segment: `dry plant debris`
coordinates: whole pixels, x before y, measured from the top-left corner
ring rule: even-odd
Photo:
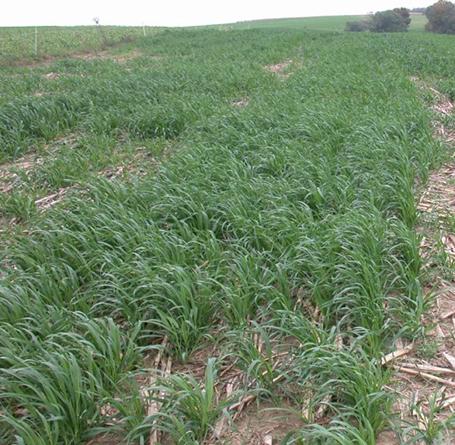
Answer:
[[[436,288],[431,290],[436,296],[435,303],[429,313],[425,315],[423,322],[430,329],[426,341],[433,345],[433,350],[426,356],[419,353],[419,345],[409,344],[384,357],[382,364],[392,365],[396,372],[393,381],[393,390],[397,396],[396,409],[402,419],[409,421],[413,418],[420,429],[425,429],[431,416],[435,415],[435,421],[442,421],[454,413],[455,393],[455,326],[455,278],[450,282],[439,278]],[[418,205],[418,209],[422,215],[428,214],[436,218],[437,231],[422,229],[422,241],[420,247],[421,256],[428,263],[432,254],[438,250],[438,234],[447,255],[449,265],[453,268],[455,256],[455,237],[446,223],[447,218],[455,216],[455,162],[450,162],[431,175],[426,188],[421,195]],[[417,78],[411,78],[419,87],[432,92],[437,103],[432,108],[435,113],[435,137],[442,138],[445,143],[452,144],[452,137],[445,137],[451,133],[444,130],[444,125],[438,115],[448,115],[454,110],[454,106],[444,95]],[[437,395],[438,409],[436,413],[432,412],[431,399]],[[415,410],[418,406],[418,416]]]
[[[289,59],[288,59],[276,64],[266,65],[265,68],[268,71],[274,74],[283,79],[287,79],[290,75],[289,71],[288,70],[293,62],[293,60]]]
[[[20,180],[19,173],[24,173],[26,176],[36,165],[42,165],[44,161],[42,157],[35,153],[28,153],[18,160],[17,161],[9,162],[0,165],[0,192],[5,193],[11,192]]]
[[[249,104],[250,100],[248,97],[242,97],[244,98],[237,99],[231,102],[232,106],[240,108],[244,108]]]
[[[61,188],[56,192],[41,198],[35,200],[35,204],[39,210],[46,210],[52,207],[63,200],[70,188],[71,187],[67,187],[65,188]]]
[[[87,61],[98,60],[111,60],[117,63],[122,64],[142,56],[142,52],[137,48],[132,50],[125,53],[117,54],[112,54],[112,52],[106,50],[97,52],[87,53],[77,53],[70,56],[70,58],[78,59]]]

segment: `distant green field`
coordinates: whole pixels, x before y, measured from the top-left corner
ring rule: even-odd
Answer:
[[[327,17],[290,18],[274,19],[260,20],[235,23],[234,27],[238,29],[263,28],[270,28],[301,29],[328,31],[343,31],[348,21],[361,19],[364,16],[329,16]]]
[[[426,23],[427,25],[427,18],[422,14],[413,14],[411,23],[410,28],[411,31],[423,31],[425,28]]]
[[[367,16],[352,15],[350,16],[333,16],[317,17],[295,18],[269,19],[235,23],[232,26],[237,29],[268,28],[278,28],[291,29],[308,30],[331,31],[344,31],[347,22],[350,21],[361,20]],[[413,14],[410,30],[423,30],[427,21],[425,16],[422,14]]]
[[[143,36],[144,30],[147,36],[163,28],[153,27],[148,28],[121,26],[77,26],[75,27],[15,27],[6,27],[0,28],[0,65],[35,60],[52,57],[60,57],[75,53],[94,52],[134,40]],[[193,29],[243,30],[248,29],[273,29],[344,32],[347,21],[360,20],[366,16],[329,16],[324,17],[290,18],[258,20],[229,24],[188,28]],[[423,31],[426,21],[425,15],[417,14],[413,16],[410,29],[414,31]]]
[[[111,46],[131,41],[142,35],[144,31],[142,27],[105,26],[101,27],[91,26],[78,26],[72,27],[0,27],[0,64],[8,62],[33,58],[38,59],[46,56],[61,56],[77,52],[96,51]],[[146,33],[152,31],[147,28]]]

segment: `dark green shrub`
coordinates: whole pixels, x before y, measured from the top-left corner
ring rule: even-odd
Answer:
[[[426,15],[428,19],[428,23],[426,26],[427,31],[438,33],[455,34],[455,4],[449,1],[445,0],[439,0],[438,2],[429,7],[426,11]]]
[[[370,24],[368,21],[364,20],[365,21],[353,21],[347,22],[346,27],[346,31],[351,32],[361,32],[368,31],[370,28]]]
[[[399,8],[401,9],[390,10],[377,13],[373,15],[371,23],[371,31],[376,32],[403,32],[407,31],[410,23],[410,16],[409,11],[404,8]],[[404,12],[407,11],[408,15]]]
[[[402,7],[400,8],[396,8],[392,11],[398,14],[399,14],[403,21],[407,26],[409,26],[411,22],[411,17],[410,10],[406,8]]]

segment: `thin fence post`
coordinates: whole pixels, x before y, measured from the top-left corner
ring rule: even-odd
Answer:
[[[35,26],[34,41],[34,53],[36,57],[38,53],[38,33],[37,26]]]
[[[146,28],[144,23],[143,25],[143,35],[145,38],[146,34]]]

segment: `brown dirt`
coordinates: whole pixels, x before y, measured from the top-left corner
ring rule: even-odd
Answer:
[[[376,445],[401,445],[395,433],[391,431],[382,431],[378,436],[376,440]]]
[[[276,64],[265,65],[267,66],[263,67],[268,71],[275,74],[279,77],[283,79],[289,78],[290,74],[288,71],[289,66],[290,67],[293,62],[290,58],[284,61]]]
[[[429,343],[434,346],[434,351],[427,353],[422,352],[423,343],[417,344],[412,352],[402,357],[394,362],[397,372],[393,378],[392,388],[398,397],[395,408],[403,419],[413,419],[412,404],[421,403],[427,413],[430,396],[438,395],[442,405],[445,400],[455,398],[455,366],[452,366],[451,357],[455,358],[455,339],[454,335],[455,323],[455,300],[454,283],[444,283],[448,288],[439,290],[440,294],[437,298],[434,306],[422,322],[427,326],[435,326],[429,333],[425,342]],[[441,408],[437,417],[441,420],[455,412],[455,403]],[[430,376],[442,379],[441,381],[433,381]],[[417,371],[417,376],[404,370]],[[447,314],[453,315],[447,318]]]
[[[61,77],[59,73],[51,72],[44,75],[44,78],[48,80],[56,80]]]
[[[133,50],[123,54],[112,54],[111,50],[87,51],[71,53],[64,56],[54,56],[48,55],[44,56],[39,60],[32,61],[28,60],[20,60],[9,63],[8,66],[27,68],[33,68],[49,66],[56,62],[69,59],[92,60],[109,60],[109,59],[121,64],[133,59],[140,57],[143,54],[137,49],[133,49]],[[113,48],[122,46],[121,45],[114,45]]]
[[[46,159],[35,152],[31,152],[26,154],[16,161],[4,163],[0,167],[0,193],[9,193],[13,191],[15,187],[21,186],[21,175],[29,176],[34,169],[44,164]],[[138,147],[136,152],[125,164],[111,166],[99,171],[98,175],[106,178],[112,180],[125,177],[129,174],[133,174],[137,176],[144,176],[150,169],[159,165],[159,161],[148,155],[144,147]],[[76,186],[63,187],[58,190],[40,198],[34,202],[39,210],[45,210],[62,201],[68,191],[76,189],[77,185]],[[59,150],[63,147],[67,149],[73,149],[78,139],[77,135],[73,134],[69,134],[58,138],[43,147],[47,154],[51,154]],[[163,156],[171,149],[167,147]]]
[[[36,200],[35,204],[39,210],[46,210],[52,207],[63,200],[68,192],[68,191],[72,190],[76,187],[65,187],[61,188],[56,192]]]
[[[244,108],[248,105],[250,101],[249,98],[245,97],[232,101],[231,104],[232,106],[240,108]]]
[[[225,416],[220,418],[214,427],[214,431],[203,445],[226,444],[240,445],[245,444],[278,444],[285,435],[303,425],[303,415],[291,409],[291,405],[283,399],[278,407],[267,401],[259,401],[254,394],[244,393],[246,382],[244,373],[238,368],[236,362],[225,359],[218,362],[218,370],[215,390],[218,400],[225,400],[229,399],[235,402],[229,409],[229,419]],[[172,362],[166,354],[157,352],[146,359],[146,367],[150,370],[137,381],[146,399],[150,387],[154,382],[158,374],[165,375],[180,373],[190,375],[202,384],[208,359],[212,357],[220,357],[220,349],[215,345],[208,345],[192,354],[190,360],[184,363]],[[263,350],[264,346],[263,341],[258,334],[254,334],[253,339],[259,351]],[[276,362],[274,366],[283,360],[283,351],[277,352],[274,358]],[[157,436],[156,440],[162,440],[154,443],[166,443],[166,437]],[[149,405],[147,409],[154,411],[160,407]],[[167,340],[163,340],[163,345],[167,344]],[[280,376],[274,380],[279,381]]]
[[[28,174],[35,166],[43,163],[43,159],[36,153],[28,153],[18,160],[0,165],[0,192],[7,193],[13,190],[16,185],[20,182],[20,173]]]
[[[132,159],[132,161],[127,164],[109,167],[98,172],[98,175],[110,180],[114,180],[120,178],[124,178],[129,174],[133,173],[137,176],[143,176],[148,172],[144,168],[144,162],[146,163],[145,166],[149,165],[158,164],[158,162],[153,159],[146,159],[142,153],[137,153]],[[47,210],[65,199],[67,193],[78,189],[78,184],[66,187],[63,187],[48,195],[40,198],[34,202],[39,210]]]
[[[240,418],[223,437],[216,442],[207,442],[228,445],[270,445],[279,444],[288,433],[301,428],[304,424],[302,417],[295,413],[290,406],[283,403],[278,409],[269,403],[261,403],[259,406],[254,404],[247,408]]]
[[[395,409],[402,419],[424,428],[425,419],[417,418],[416,411],[412,406],[418,404],[422,407],[423,415],[429,416],[429,399],[436,395],[441,408],[436,417],[440,422],[455,412],[455,276],[452,272],[452,278],[448,281],[442,277],[436,277],[432,284],[432,289],[427,289],[427,293],[433,292],[436,297],[431,310],[423,317],[422,324],[428,328],[427,340],[415,345],[413,349],[391,363],[396,370],[390,390],[397,395]],[[447,223],[447,217],[455,215],[455,158],[432,174],[418,204],[418,210],[423,218],[438,222],[436,229],[424,227],[419,229],[423,237],[420,247],[420,252],[426,267],[436,271],[440,266],[432,260],[435,254],[444,249],[447,259],[446,267],[453,271],[455,263],[455,237]],[[431,92],[436,102],[432,108],[435,113],[435,136],[449,144],[453,143],[452,134],[444,128],[441,118],[454,110],[454,105],[442,94],[417,78],[411,78],[420,88]],[[409,345],[404,340],[395,346],[400,349]],[[447,437],[445,444],[455,443],[455,437]],[[425,353],[425,345],[430,345],[429,349]]]
[[[4,163],[0,165],[0,192],[7,193],[13,190],[21,181],[20,176],[24,174],[27,176],[37,167],[43,164],[46,160],[38,153],[33,151],[28,153],[27,153],[20,158],[14,161]],[[48,153],[52,153],[60,149],[62,145],[72,148],[77,141],[77,135],[71,133],[57,138],[42,148]]]
[[[440,124],[435,127],[435,135],[446,143],[453,144],[455,141],[455,130],[452,130],[445,127],[441,124]]]
[[[140,57],[143,54],[137,49],[133,49],[127,53],[121,54],[113,54],[109,51],[106,50],[98,52],[86,53],[79,53],[71,55],[70,58],[84,60],[88,61],[97,60],[111,60],[117,63],[121,64],[125,63],[130,60]]]
[[[445,165],[440,169],[432,174],[429,179],[427,187],[421,196],[418,206],[419,211],[435,216],[440,222],[443,225],[447,217],[455,214],[455,158],[453,162]]]
[[[9,233],[11,229],[17,221],[17,219],[15,218],[0,216],[0,235],[7,233]],[[4,274],[4,271],[5,265],[6,264],[2,263],[0,269],[0,278],[2,278]]]
[[[98,172],[99,175],[111,180],[123,177],[123,178],[130,174],[140,177],[145,176],[150,170],[159,166],[161,161],[153,157],[147,153],[145,147],[137,147],[134,155],[126,162],[120,165],[108,167]],[[168,155],[168,151],[171,147],[167,147],[162,154],[163,158]]]
[[[123,439],[122,436],[114,434],[103,434],[91,439],[88,443],[87,441],[86,445],[126,445],[126,443]]]

